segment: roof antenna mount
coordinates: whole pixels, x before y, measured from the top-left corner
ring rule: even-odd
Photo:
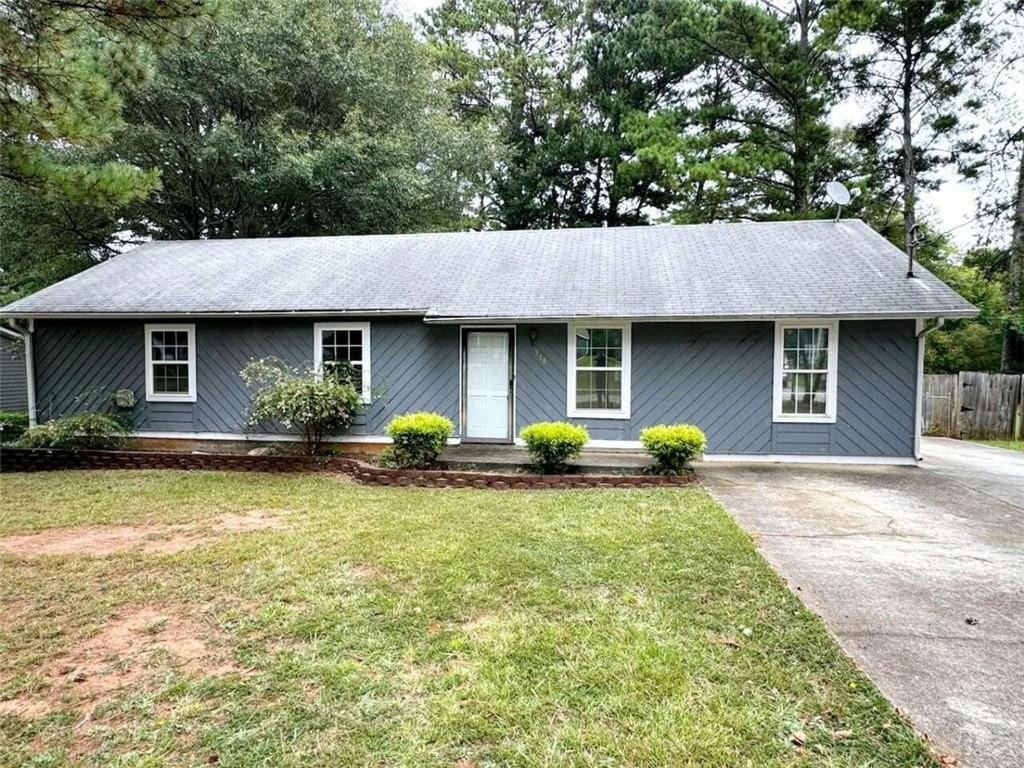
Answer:
[[[837,207],[835,220],[837,223],[840,219],[843,207],[849,204],[853,198],[859,196],[861,190],[856,188],[851,192],[844,184],[836,180],[826,182],[825,188],[826,194],[829,198]]]

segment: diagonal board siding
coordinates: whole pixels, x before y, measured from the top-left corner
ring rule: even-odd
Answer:
[[[586,426],[594,439],[637,440],[642,427],[659,423],[695,422],[708,434],[708,453],[749,454],[821,454],[904,457],[913,456],[917,346],[913,321],[846,322],[840,324],[837,424],[772,424],[773,323],[767,322],[735,323],[635,323],[632,328],[633,354],[631,420],[573,420]],[[520,325],[518,333],[517,431],[531,422],[566,419],[567,326],[563,324]]]
[[[296,367],[313,365],[313,319],[231,320],[204,320],[196,323],[197,403],[151,403],[145,401],[144,323],[137,321],[39,321],[35,337],[39,420],[90,410],[106,410],[111,392],[123,388],[134,390],[139,402],[132,419],[139,430],[195,432],[245,432],[249,392],[238,374],[251,359],[274,357]],[[457,420],[459,382],[458,328],[427,326],[417,319],[371,319],[371,405],[356,417],[350,434],[380,434],[392,416],[411,410],[434,410]],[[262,425],[259,431],[274,431],[274,426]]]
[[[737,454],[831,454],[849,456],[913,456],[917,342],[912,321],[841,322],[840,334],[837,424],[772,424],[771,409],[773,324],[766,322],[734,323],[637,323],[633,325],[632,420],[583,420],[595,439],[636,440],[643,426],[664,422],[695,422],[709,434],[709,452]],[[104,409],[113,390],[131,388],[140,400],[133,417],[138,430],[193,432],[244,432],[248,393],[237,372],[252,358],[273,356],[300,367],[312,363],[314,319],[208,320],[197,322],[197,403],[146,403],[142,321],[39,321],[35,335],[38,408],[40,420],[79,411]],[[416,409],[438,411],[459,422],[459,329],[454,326],[430,326],[415,318],[371,318],[372,402],[349,431],[353,434],[381,435],[389,418]],[[536,421],[566,418],[567,330],[566,324],[520,324],[517,335],[516,430]]]
[[[772,326],[762,323],[635,323],[632,328],[632,399],[630,420],[598,419],[573,419],[586,426],[594,439],[637,440],[642,427],[659,423],[686,422],[699,424],[708,435],[710,453],[769,453],[771,434],[771,404]],[[519,327],[517,429],[535,421],[565,420],[567,408],[567,325],[560,324]]]

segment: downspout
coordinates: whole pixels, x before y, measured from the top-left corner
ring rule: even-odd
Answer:
[[[944,326],[945,318],[939,316],[933,326],[925,327],[926,320],[917,320],[916,336],[918,343],[918,350],[917,403],[915,418],[914,453],[916,461],[921,462],[923,458],[921,451],[921,443],[923,420],[924,396],[924,364],[926,340],[927,335]]]
[[[8,323],[13,331],[21,337],[24,347],[26,374],[26,383],[29,425],[36,426],[36,394],[34,368],[33,343],[34,319],[29,318],[27,326],[21,326],[16,320],[9,320]]]

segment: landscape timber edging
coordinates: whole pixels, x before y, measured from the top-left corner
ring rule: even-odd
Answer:
[[[299,455],[249,455],[210,453],[188,453],[164,451],[33,449],[4,446],[0,451],[0,472],[30,472],[78,469],[169,469],[268,472],[305,472],[328,471],[344,473],[367,485],[396,486],[509,489],[649,487],[686,485],[697,480],[694,473],[675,476],[586,474],[543,475],[526,473],[395,469],[380,467],[352,457],[315,457]]]

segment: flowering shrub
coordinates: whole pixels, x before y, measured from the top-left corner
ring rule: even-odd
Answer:
[[[253,390],[248,413],[250,426],[270,422],[289,428],[301,429],[307,453],[313,456],[319,452],[324,435],[348,429],[361,402],[360,396],[352,382],[353,376],[348,366],[335,368],[326,376],[314,370],[299,371],[271,358],[251,361],[240,373],[241,379]]]
[[[423,412],[400,415],[391,420],[385,430],[393,442],[382,456],[383,464],[399,468],[426,468],[433,465],[444,448],[454,429],[452,421],[440,414]]]
[[[696,426],[685,424],[659,425],[641,429],[640,438],[643,446],[655,460],[655,471],[661,474],[681,474],[685,469],[688,462],[702,455],[706,445],[706,435]]]
[[[107,414],[95,413],[83,413],[64,417],[28,429],[19,441],[20,445],[31,448],[55,448],[75,450],[88,449],[112,449],[122,447],[128,438],[128,432],[124,424],[118,419]]]
[[[568,459],[578,457],[589,438],[586,428],[563,422],[540,422],[525,427],[520,433],[535,463],[542,472],[549,473],[564,472]]]

